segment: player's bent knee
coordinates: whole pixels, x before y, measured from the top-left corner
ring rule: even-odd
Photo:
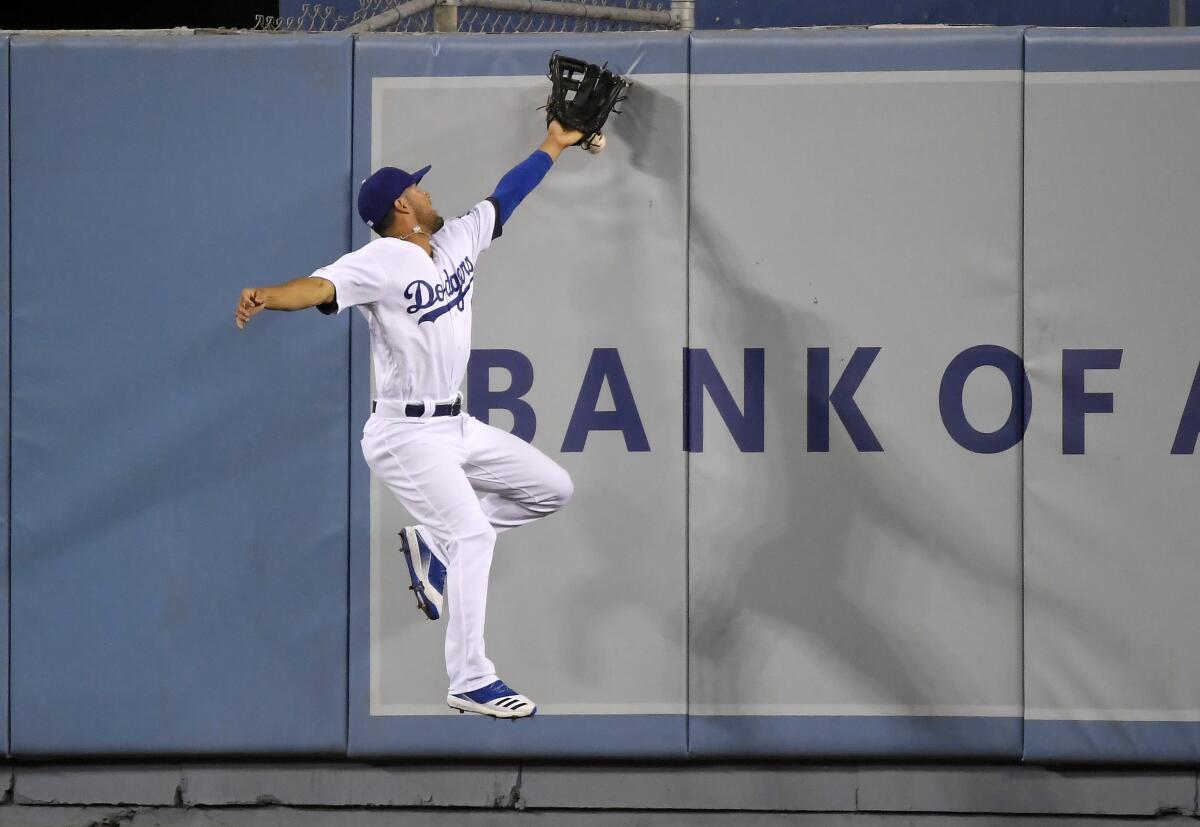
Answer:
[[[560,466],[555,465],[555,472],[547,482],[547,488],[549,495],[546,505],[552,510],[556,510],[564,506],[571,498],[574,492],[574,483],[569,473]]]
[[[464,528],[459,535],[458,539],[460,544],[491,548],[495,546],[497,535],[495,528],[488,521],[484,520]]]

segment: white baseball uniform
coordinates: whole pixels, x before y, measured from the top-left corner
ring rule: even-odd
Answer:
[[[454,401],[464,378],[470,353],[473,288],[479,254],[491,244],[496,218],[494,203],[484,200],[463,216],[450,220],[431,237],[432,257],[414,242],[381,237],[311,274],[334,283],[337,313],[356,305],[368,321],[377,392],[376,409],[365,425],[361,445],[368,465],[417,521],[428,529],[434,550],[448,567],[446,593],[450,608],[444,646],[451,694],[470,692],[496,681],[495,667],[485,654],[484,633],[488,580],[496,534],[555,512],[571,497],[572,483],[565,469],[519,438],[467,415],[431,417],[436,404]],[[425,412],[419,419],[402,415],[408,403],[423,403]]]

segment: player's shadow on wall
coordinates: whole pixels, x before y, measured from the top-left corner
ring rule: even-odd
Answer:
[[[839,429],[836,416],[831,423],[831,451],[839,459],[813,475],[803,463],[782,460],[782,442],[804,444],[808,396],[798,382],[769,381],[772,376],[782,379],[778,365],[793,366],[795,372],[807,361],[807,347],[829,347],[835,336],[820,313],[799,312],[785,298],[753,287],[751,274],[725,260],[724,249],[737,249],[695,203],[691,213],[692,273],[708,272],[714,300],[726,313],[721,322],[734,355],[741,347],[766,347],[766,472],[773,480],[771,495],[753,508],[731,496],[718,534],[702,536],[693,531],[690,555],[722,555],[726,559],[714,581],[695,576],[708,566],[700,560],[693,564],[691,641],[693,701],[735,703],[765,695],[791,696],[795,703],[815,702],[782,687],[763,693],[761,671],[755,661],[766,655],[757,646],[766,627],[795,629],[786,633],[824,639],[820,646],[875,686],[867,693],[895,699],[897,703],[917,703],[928,694],[917,673],[924,656],[920,640],[907,639],[859,607],[853,577],[845,570],[856,519],[868,515],[904,532],[907,516],[893,509],[872,468]],[[695,469],[691,480],[693,508],[703,481]],[[798,675],[808,670],[803,663],[783,670]],[[837,377],[837,354],[831,354],[831,377]],[[691,344],[696,348],[709,344],[701,338]],[[738,259],[744,270],[754,262]],[[754,517],[739,519],[739,511]]]
[[[606,124],[605,131],[620,139],[630,147],[630,166],[639,173],[663,180],[676,187],[680,183],[676,174],[678,163],[671,160],[680,156],[680,147],[671,140],[664,140],[664,136],[681,136],[686,141],[687,134],[684,108],[680,101],[652,87],[637,83],[635,77],[635,85],[630,91],[630,99],[619,105],[622,113],[613,115]]]
[[[754,285],[749,261],[733,260],[723,251],[738,248],[695,203],[691,213],[691,273],[707,273],[733,354],[743,347],[766,347],[766,451],[764,472],[779,484],[762,503],[744,503],[737,492],[728,492],[728,509],[715,534],[691,532],[690,696],[693,703],[737,705],[766,697],[786,705],[862,703],[864,698],[899,707],[936,706],[946,698],[970,697],[980,677],[939,642],[938,618],[919,618],[921,589],[934,585],[913,580],[931,569],[949,572],[946,583],[978,583],[979,595],[995,604],[997,592],[1011,591],[1015,603],[1022,587],[1019,564],[1006,565],[983,550],[969,522],[937,518],[958,508],[968,513],[997,506],[968,500],[938,467],[921,463],[920,451],[906,450],[904,463],[877,453],[859,453],[835,415],[830,416],[830,461],[817,474],[803,461],[782,461],[782,445],[805,445],[808,397],[799,375],[811,347],[831,347],[847,338],[822,315]],[[772,637],[780,634],[804,638],[804,650],[821,652],[820,661],[773,667],[811,687],[804,674],[834,664],[843,684],[849,672],[862,679],[851,698],[815,698],[785,686],[762,689],[763,670],[778,653],[770,650]],[[1029,593],[1089,639],[1103,620],[1041,588]],[[1012,690],[1003,694],[977,687],[990,698],[1020,699],[1023,662],[1019,616],[1012,616],[1013,650],[978,653],[978,659],[1011,658]],[[713,506],[711,490],[700,505],[696,494],[704,481],[693,460],[691,510]],[[898,540],[893,548],[864,548],[860,537],[883,533]],[[1109,628],[1102,637],[1117,651],[1128,644],[1120,630]],[[831,383],[836,381],[849,353],[831,352]],[[957,602],[963,613],[939,622],[952,624],[970,618],[970,593]],[[878,602],[891,592],[905,605],[899,614]],[[698,556],[723,558],[721,566],[712,565]],[[1020,480],[1013,480],[1015,497],[1021,497]],[[952,636],[962,650],[963,630]],[[709,346],[700,338],[692,347]]]

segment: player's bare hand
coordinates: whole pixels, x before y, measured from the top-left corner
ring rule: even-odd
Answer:
[[[563,148],[569,147],[581,141],[583,137],[583,133],[577,130],[568,129],[561,124],[556,120],[551,120],[547,130],[549,138]]]
[[[250,319],[266,308],[266,291],[256,288],[249,288],[242,291],[236,311],[236,324],[239,329],[243,329]]]

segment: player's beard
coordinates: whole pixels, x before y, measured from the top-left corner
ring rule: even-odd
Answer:
[[[431,234],[438,232],[443,228],[445,221],[441,216],[435,213],[432,219],[429,223]]]

